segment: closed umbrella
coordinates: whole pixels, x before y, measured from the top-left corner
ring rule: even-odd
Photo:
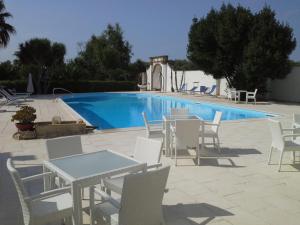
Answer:
[[[32,77],[31,72],[28,77],[27,90],[28,93],[33,93],[34,91],[33,82],[32,81]]]

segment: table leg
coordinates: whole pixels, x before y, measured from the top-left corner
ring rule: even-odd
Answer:
[[[82,213],[82,208],[81,193],[81,189],[79,185],[75,182],[72,182],[71,189],[72,189],[73,205],[73,224],[76,225],[81,225],[83,224]]]
[[[202,130],[201,145],[201,151],[203,154],[204,150],[204,139],[205,127],[204,123],[206,122],[203,121],[201,122]]]
[[[94,220],[93,211],[95,203],[94,192],[94,186],[90,186],[92,187],[89,187],[89,194],[90,202],[89,200],[90,214],[90,225],[94,225]]]
[[[44,176],[43,180],[44,184],[44,191],[47,191],[51,190],[51,183],[50,178],[51,180],[50,176]],[[45,166],[44,164],[43,166],[43,173],[49,172],[49,171]]]

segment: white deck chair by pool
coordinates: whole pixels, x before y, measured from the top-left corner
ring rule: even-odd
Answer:
[[[133,158],[140,162],[145,163],[147,163],[148,169],[152,168],[156,168],[160,166],[161,166],[160,160],[162,148],[162,142],[163,141],[159,140],[150,139],[142,137],[137,137],[136,143],[135,146]],[[108,179],[104,179],[103,183],[104,183],[105,188],[106,188],[121,195],[124,178],[124,175],[119,177]]]
[[[18,172],[15,168],[10,158],[7,161],[7,168],[11,176],[17,192],[21,206],[23,218],[24,225],[45,225],[49,223],[54,222],[58,224],[64,219],[65,219],[66,224],[71,224],[72,210],[72,197],[70,193],[70,188],[62,188],[49,191],[38,194],[33,196],[29,196],[23,184],[51,175],[51,173],[45,173],[31,176],[25,178],[21,178]]]
[[[240,93],[234,88],[230,88],[229,90],[228,88],[227,94],[228,100],[232,100],[230,101],[234,100],[236,102],[240,99],[240,95],[239,97]]]
[[[153,120],[149,121],[145,112],[142,112],[143,119],[145,124],[147,135],[150,138],[155,138],[157,137],[162,138],[163,136],[163,125],[161,120]]]
[[[256,90],[253,92],[247,92],[246,95],[246,104],[250,101],[248,100],[253,100],[256,105],[256,96],[258,89],[254,89]]]
[[[120,200],[115,199],[100,190],[94,191],[101,196],[104,202],[99,204],[94,205],[93,198],[90,203],[91,209],[91,225],[97,224],[130,225],[165,225],[162,208],[162,202],[169,172],[170,167],[163,167],[163,168],[143,173],[132,174],[125,176],[122,194]]]
[[[189,109],[187,108],[171,108],[171,115],[174,116],[185,116],[189,114]]]
[[[270,164],[272,155],[272,151],[276,149],[277,150],[281,152],[280,154],[279,165],[278,171],[280,171],[284,152],[293,152],[293,162],[295,162],[295,152],[300,151],[300,144],[295,143],[294,141],[288,140],[287,139],[300,136],[300,133],[296,134],[284,134],[284,130],[290,130],[292,129],[283,129],[281,123],[278,121],[271,119],[269,119],[269,124],[271,131],[272,140],[269,157],[268,164]]]
[[[221,121],[222,116],[222,112],[218,111],[216,111],[212,123],[206,122],[204,122],[204,130],[201,129],[200,132],[200,137],[204,136],[204,141],[206,137],[207,138],[212,138],[213,140],[214,147],[217,147],[218,151],[221,152],[220,146],[220,142],[218,133]],[[203,144],[205,144],[204,142]]]
[[[199,164],[200,160],[199,139],[199,134],[200,122],[202,122],[198,119],[177,119],[179,120],[175,120],[175,122],[174,126],[171,126],[171,156],[173,156],[173,152],[174,150],[175,164],[177,167],[178,151],[185,150],[187,151],[191,149],[195,149],[196,151],[196,156]],[[175,148],[173,147],[175,144]],[[186,158],[188,157],[183,157]]]
[[[73,155],[78,154],[82,154],[83,152],[82,148],[81,137],[79,136],[71,136],[67,137],[61,137],[57,138],[49,139],[45,141],[48,158],[48,159],[52,159],[64,157]],[[55,184],[59,187],[63,185],[63,182],[58,178],[60,177],[55,177]],[[83,191],[82,189],[82,193],[83,195]]]

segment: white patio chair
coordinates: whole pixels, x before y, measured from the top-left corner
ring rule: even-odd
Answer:
[[[79,136],[71,136],[67,137],[61,137],[57,138],[49,139],[45,141],[48,159],[54,159],[73,155],[78,154],[82,154],[83,152],[82,148],[81,137]],[[70,185],[65,183],[58,177],[55,177],[54,181],[56,186],[60,187],[66,185]],[[82,195],[84,195],[84,190],[82,190]]]
[[[213,140],[214,147],[218,147],[217,148],[220,154],[221,151],[220,146],[220,142],[218,133],[221,121],[222,116],[222,112],[218,111],[215,112],[214,118],[212,123],[206,122],[204,122],[204,130],[200,129],[200,131],[199,136],[201,137],[203,136],[205,141],[205,138],[212,138]],[[202,144],[205,145],[205,143]],[[206,128],[207,127],[209,128]]]
[[[47,176],[51,176],[51,172],[31,176],[25,178],[21,178],[18,172],[15,168],[10,158],[7,161],[7,168],[11,176],[17,192],[21,205],[24,225],[45,225],[52,222],[56,222],[58,224],[64,220],[66,224],[71,224],[72,210],[72,197],[70,193],[70,188],[62,188],[49,191],[38,194],[33,196],[29,196],[23,184]]]
[[[189,114],[189,109],[187,108],[171,108],[171,115],[174,116],[185,116]]]
[[[227,94],[228,100],[232,100],[230,101],[234,100],[236,103],[240,98],[240,93],[234,88],[230,88],[232,89],[228,89]]]
[[[161,156],[162,146],[162,141],[158,140],[155,140],[142,137],[137,137],[136,143],[135,146],[133,158],[140,162],[144,163],[148,163],[147,164],[148,169],[155,168],[161,166],[160,160]],[[105,188],[116,193],[121,194],[124,180],[124,176],[119,176],[119,177],[108,179],[104,179],[103,182]]]
[[[179,120],[175,120],[175,126],[171,126],[171,157],[173,157],[173,152],[174,150],[175,163],[176,167],[177,165],[177,161],[178,157],[177,155],[178,151],[183,150],[195,149],[196,151],[196,156],[199,164],[200,160],[199,143],[199,134],[200,122],[202,122],[198,119],[177,119]],[[175,145],[175,149],[173,148],[174,144]]]
[[[161,138],[163,137],[163,121],[159,120],[155,120],[149,121],[145,112],[142,112],[143,119],[145,124],[147,135],[150,138],[154,138],[158,137]]]
[[[246,95],[246,103],[247,105],[249,100],[253,100],[256,105],[256,96],[258,89],[254,89],[256,90],[253,92],[247,92]]]
[[[269,119],[269,124],[271,131],[272,140],[269,157],[268,162],[269,165],[271,160],[272,155],[272,151],[276,149],[277,150],[281,152],[280,155],[278,172],[279,171],[281,170],[282,161],[284,152],[293,152],[293,164],[295,161],[295,153],[296,151],[300,151],[300,144],[295,143],[294,141],[288,140],[287,141],[288,138],[299,137],[300,133],[296,134],[284,134],[284,131],[289,131],[292,129],[283,129],[281,123],[278,121],[271,119]]]
[[[94,225],[96,221],[97,224],[132,225],[165,225],[162,209],[162,202],[169,172],[170,167],[165,167],[163,168],[143,173],[132,174],[125,176],[122,194],[120,200],[117,200],[108,195],[105,192],[98,190],[94,192],[101,196],[104,201],[105,202],[95,205],[93,200],[91,203],[91,224]]]

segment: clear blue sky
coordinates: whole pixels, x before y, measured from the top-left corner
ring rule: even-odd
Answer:
[[[63,42],[67,48],[67,58],[72,58],[76,56],[79,50],[78,45],[79,42],[85,43],[93,34],[98,35],[104,30],[108,23],[114,23],[119,22],[124,32],[125,38],[132,44],[134,53],[133,60],[140,58],[147,61],[150,56],[166,54],[173,59],[182,59],[186,58],[186,53],[188,33],[193,17],[200,17],[205,16],[212,7],[219,8],[223,1],[215,0],[6,0],[5,3],[8,11],[13,14],[13,18],[8,21],[16,27],[17,34],[13,36],[7,49],[0,49],[0,61],[14,58],[14,52],[18,49],[18,44],[34,37],[46,37],[54,41]],[[236,1],[232,0],[231,3],[235,5],[240,4],[249,8],[254,11],[261,9],[266,3],[277,12],[277,18],[281,21],[287,22],[294,30],[294,35],[298,41],[298,45],[290,58],[294,60],[300,61],[300,0],[244,0]]]

